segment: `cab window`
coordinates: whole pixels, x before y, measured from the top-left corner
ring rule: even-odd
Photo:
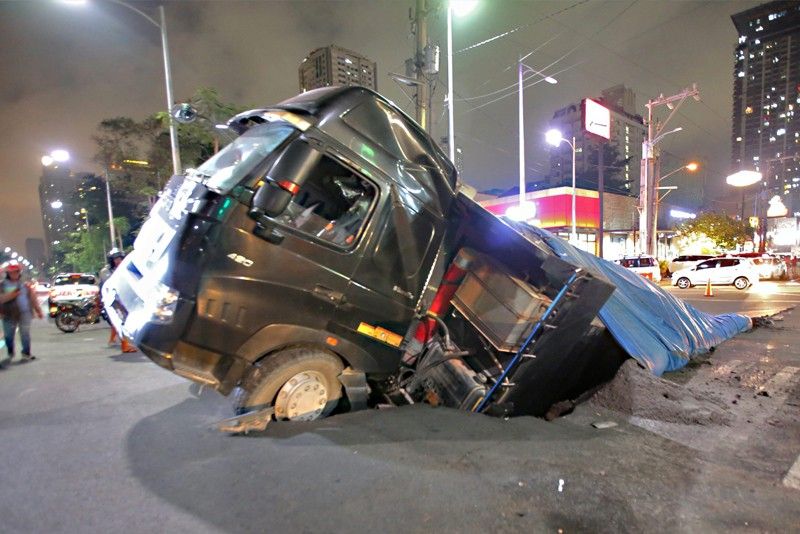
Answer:
[[[287,208],[276,220],[283,225],[331,244],[344,248],[349,248],[354,245],[366,221],[376,195],[375,187],[355,173],[329,156],[324,155],[307,173],[299,190]]]

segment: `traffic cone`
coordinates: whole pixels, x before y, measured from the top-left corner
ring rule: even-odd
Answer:
[[[706,288],[704,296],[707,297],[714,297],[711,283],[710,278],[709,278],[707,282]]]
[[[121,342],[121,349],[123,353],[128,353],[137,352],[137,350],[124,336],[120,336]]]

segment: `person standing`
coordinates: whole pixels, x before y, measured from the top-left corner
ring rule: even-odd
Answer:
[[[4,337],[9,361],[15,357],[15,340],[17,328],[19,329],[22,346],[22,361],[36,359],[31,353],[31,340],[30,331],[32,319],[34,314],[41,319],[43,314],[32,286],[21,280],[22,267],[16,260],[11,260],[5,266],[6,277],[0,283],[0,302],[2,309]]]

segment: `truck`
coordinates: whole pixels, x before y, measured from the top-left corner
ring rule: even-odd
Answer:
[[[220,427],[231,432],[263,429],[270,420],[313,420],[343,411],[421,402],[498,415],[545,414],[554,403],[572,398],[611,377],[624,358],[595,315],[615,289],[612,284],[559,258],[553,250],[518,223],[493,216],[472,199],[469,188],[460,183],[456,169],[433,139],[391,101],[363,87],[334,87],[309,91],[273,106],[237,114],[226,124],[238,137],[203,164],[171,178],[142,227],[130,253],[102,289],[102,299],[112,325],[159,366],[226,395],[236,392],[236,413]]]

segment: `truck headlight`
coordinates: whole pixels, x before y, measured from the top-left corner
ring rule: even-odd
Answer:
[[[154,304],[152,316],[153,321],[165,324],[170,323],[173,319],[179,298],[179,292],[163,284],[160,284],[154,296]]]

